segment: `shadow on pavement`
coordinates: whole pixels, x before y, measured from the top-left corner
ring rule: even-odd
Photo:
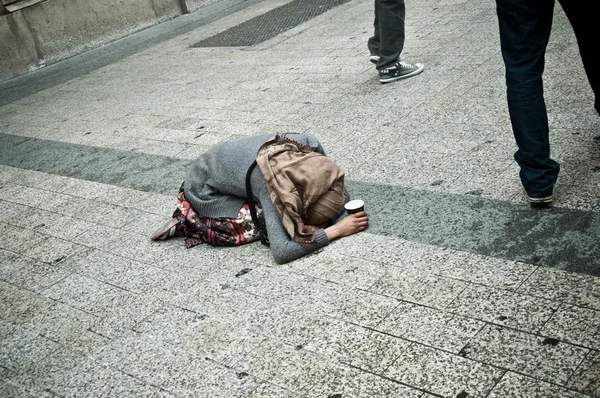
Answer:
[[[518,204],[465,195],[446,194],[394,186],[348,180],[347,185],[352,197],[364,199],[370,218],[369,233],[401,238],[407,240],[489,256],[556,268],[581,273],[600,276],[600,214],[592,212],[559,208],[534,209],[525,204]],[[190,161],[162,156],[36,139],[0,133],[0,164],[144,191],[176,196]]]

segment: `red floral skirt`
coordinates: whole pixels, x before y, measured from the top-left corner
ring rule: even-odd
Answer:
[[[206,243],[213,246],[239,246],[257,240],[260,236],[260,229],[256,227],[252,220],[248,204],[244,203],[239,212],[237,218],[209,218],[197,214],[185,196],[182,184],[177,199],[177,207],[173,214],[173,218],[152,236],[152,240],[163,240],[173,237],[185,237],[186,248],[190,248],[202,243]],[[256,206],[258,220],[264,227],[264,216],[261,208]]]

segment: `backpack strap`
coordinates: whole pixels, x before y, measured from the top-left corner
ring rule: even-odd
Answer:
[[[260,235],[262,244],[269,246],[270,244],[266,228],[262,228],[262,226],[258,219],[256,212],[256,207],[252,191],[251,184],[251,176],[252,172],[257,164],[255,159],[249,168],[246,175],[246,184],[247,202],[249,206],[252,220],[256,228],[260,229]]]

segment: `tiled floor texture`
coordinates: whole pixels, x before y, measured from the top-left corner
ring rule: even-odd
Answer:
[[[545,76],[553,154],[562,166],[553,209],[533,211],[525,203],[513,157],[515,146],[509,124],[494,2],[467,0],[408,1],[405,59],[427,65],[422,75],[385,85],[379,83],[365,44],[372,30],[373,0],[351,0],[265,42],[249,47],[193,48],[193,44],[287,3],[283,0],[263,0],[213,20],[26,95],[14,96],[0,110],[0,397],[222,397],[259,398],[600,397],[600,124],[570,25],[557,4]],[[313,255],[284,265],[275,264],[267,248],[257,243],[235,248],[196,247],[187,251],[182,241],[151,242],[148,237],[170,217],[187,164],[211,145],[232,138],[270,132],[310,132],[319,138],[331,157],[344,169],[350,190],[365,200],[372,224],[366,232],[338,240]],[[43,70],[18,79],[26,92]],[[70,60],[47,68],[58,74]],[[109,45],[127,51],[128,39]]]

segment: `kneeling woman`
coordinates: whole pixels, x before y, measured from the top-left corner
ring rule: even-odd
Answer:
[[[289,134],[284,136],[262,135],[224,142],[213,146],[193,162],[179,193],[177,207],[171,220],[151,238],[157,240],[166,239],[173,236],[184,237],[188,248],[203,242],[217,246],[231,246],[243,244],[257,239],[262,233],[263,241],[267,238],[275,261],[281,264],[297,259],[326,245],[332,240],[365,230],[368,225],[367,214],[361,212],[345,216],[344,204],[350,199],[344,187],[344,174],[338,166],[326,157],[322,147],[314,136],[307,134]],[[251,168],[255,160],[258,167]],[[257,210],[251,218],[251,210]]]

